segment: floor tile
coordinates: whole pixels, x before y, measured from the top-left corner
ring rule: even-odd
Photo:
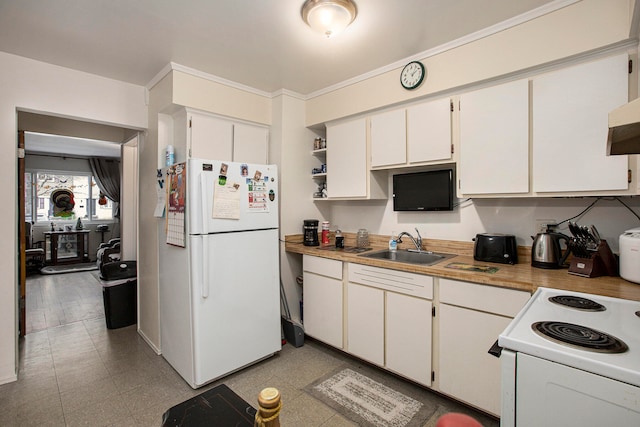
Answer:
[[[61,403],[59,395],[56,393],[40,399],[26,402],[17,406],[17,425],[22,426],[64,426],[65,422]]]
[[[244,400],[257,408],[257,395],[264,387],[277,387],[282,396],[281,424],[288,427],[350,427],[356,425],[305,392],[303,388],[317,379],[339,368],[363,366],[361,361],[310,339],[301,348],[286,345],[275,355],[194,391],[167,362],[151,348],[137,332],[137,325],[115,329],[107,329],[102,306],[101,286],[90,272],[65,275],[34,276],[27,281],[27,335],[19,340],[19,381],[0,386],[0,426],[159,426],[165,412],[172,407],[219,384],[225,383]],[[437,415],[454,409],[473,414],[488,427],[498,426],[498,421],[426,390],[439,405]],[[434,414],[428,425],[434,425],[437,418]]]
[[[115,394],[115,395],[94,401],[89,404],[74,411],[65,411],[65,415],[66,425],[71,427],[76,426],[82,426],[99,427],[115,425],[126,425],[125,423],[130,420],[132,416],[127,407],[122,396]]]

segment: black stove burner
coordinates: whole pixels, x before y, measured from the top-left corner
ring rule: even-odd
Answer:
[[[627,351],[628,347],[624,342],[613,336],[584,326],[569,323],[554,321],[535,322],[531,327],[534,331],[542,336],[558,343],[573,346],[577,348],[596,352],[609,353],[622,353]]]
[[[605,311],[606,307],[592,300],[585,298],[577,296],[569,295],[559,295],[557,296],[549,297],[549,301],[561,305],[584,311]]]

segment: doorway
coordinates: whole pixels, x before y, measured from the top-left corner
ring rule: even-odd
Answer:
[[[121,187],[125,185],[129,186],[127,195],[121,195],[121,206],[127,209],[121,209],[121,214],[117,221],[117,237],[126,236],[129,247],[137,248],[137,152],[139,133],[135,130],[85,122],[80,120],[64,118],[43,114],[18,111],[18,128],[20,133],[25,131],[60,136],[64,136],[86,142],[84,146],[86,150],[85,158],[91,155],[91,141],[108,141],[117,145],[121,154],[126,156],[126,167],[121,168],[122,183]],[[22,337],[29,329],[27,311],[29,306],[27,288],[27,273],[25,265],[25,249],[26,245],[24,189],[20,184],[24,182],[25,158],[31,154],[22,146],[21,155],[18,161],[19,182],[19,211],[18,220],[20,261],[18,286],[19,304],[19,311],[18,334]],[[69,146],[51,147],[52,154],[64,159],[83,156],[68,152]],[[88,253],[95,258],[97,245],[102,240],[100,235],[91,227],[90,231],[92,243]],[[123,222],[127,224],[127,231],[122,229]],[[24,143],[24,139],[19,139],[19,145]],[[130,250],[128,256],[136,256]],[[106,236],[113,238],[113,234]]]

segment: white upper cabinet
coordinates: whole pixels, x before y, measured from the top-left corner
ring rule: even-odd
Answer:
[[[628,101],[628,55],[622,54],[549,73],[533,79],[533,192],[560,192],[626,190],[628,186],[627,180],[628,160],[626,155],[606,157],[606,146],[608,127],[608,113]]]
[[[451,111],[451,102],[450,98],[446,98],[420,104],[407,108],[407,155],[409,164],[426,162],[451,160],[452,156]]]
[[[326,177],[328,198],[319,200],[340,199],[386,199],[388,183],[386,175],[380,175],[375,172],[370,172],[367,158],[368,154],[367,141],[367,122],[366,118],[361,118],[327,126],[326,130],[327,140],[326,158],[327,168]]]
[[[460,155],[458,173],[460,184],[460,193],[464,195],[485,194],[512,194],[529,192],[529,89],[528,80],[519,80],[466,93],[460,96]]]
[[[451,114],[451,100],[447,98],[414,105],[404,109],[395,110],[375,115],[370,117],[371,167],[376,169],[410,166],[441,161],[450,161],[452,157]]]
[[[187,143],[188,149],[188,158],[196,158],[233,161],[232,147],[233,135],[233,124],[226,120],[189,110],[187,113],[188,122],[187,122],[189,138]]]
[[[367,155],[366,132],[366,119],[356,119],[327,127],[327,190],[330,198],[341,197],[366,197],[367,191]]]
[[[371,140],[371,167],[378,167],[407,164],[407,139],[405,109],[399,109],[375,115],[370,118]]]
[[[182,161],[186,158],[197,158],[259,164],[266,164],[268,160],[268,145],[269,131],[268,127],[247,124],[234,122],[208,113],[189,109],[181,109],[172,116],[173,120],[174,133],[173,144],[176,149],[176,161]]]
[[[268,146],[269,132],[268,128],[263,127],[237,123],[233,125],[233,161],[238,162],[258,164],[268,164]]]

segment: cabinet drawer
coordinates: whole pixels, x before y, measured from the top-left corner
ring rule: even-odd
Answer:
[[[439,285],[440,302],[510,317],[514,317],[521,309],[531,296],[528,292],[483,285],[440,278]]]
[[[321,275],[338,279],[342,279],[342,262],[335,260],[307,255],[303,255],[303,270]]]
[[[348,265],[348,276],[349,282],[358,283],[390,291],[429,299],[433,299],[433,278],[429,276],[363,265],[350,263]]]

